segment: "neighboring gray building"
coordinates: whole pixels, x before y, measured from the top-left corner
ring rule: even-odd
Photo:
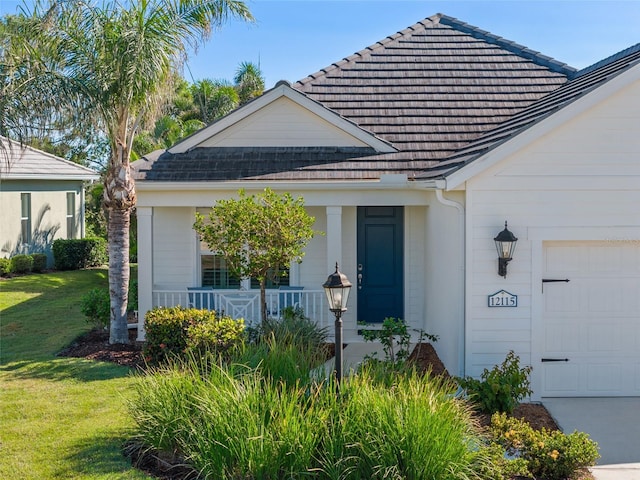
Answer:
[[[54,240],[60,238],[83,238],[85,234],[84,211],[85,198],[84,193],[84,186],[86,182],[99,180],[99,176],[95,171],[53,155],[0,137],[3,147],[0,153],[0,257],[9,257],[21,253],[47,253],[52,264],[51,247]]]

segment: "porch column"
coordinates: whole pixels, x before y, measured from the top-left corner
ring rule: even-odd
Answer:
[[[153,207],[137,207],[138,259],[138,316],[137,341],[145,341],[144,320],[145,315],[153,306]]]
[[[332,274],[335,270],[335,265],[337,261],[342,269],[342,206],[327,206],[326,209],[327,220],[326,224],[327,252],[327,272]]]

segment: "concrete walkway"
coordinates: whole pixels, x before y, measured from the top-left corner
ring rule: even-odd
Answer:
[[[640,397],[621,397],[619,398],[545,398],[542,403],[565,433],[570,433],[576,430],[588,433],[591,439],[598,443],[601,457],[592,471],[596,480],[640,480]]]

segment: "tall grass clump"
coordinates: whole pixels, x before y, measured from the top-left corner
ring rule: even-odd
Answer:
[[[130,409],[137,427],[139,441],[148,447],[174,455],[189,464],[205,478],[246,479],[302,479],[312,478],[333,480],[390,479],[442,479],[497,478],[485,458],[484,440],[479,436],[466,406],[452,395],[453,387],[444,381],[411,373],[384,377],[382,373],[365,370],[342,382],[340,396],[331,381],[320,384],[276,381],[258,368],[217,365],[192,356],[188,361],[174,362],[138,379]]]
[[[242,479],[247,478],[294,478],[307,471],[325,426],[325,418],[313,411],[314,398],[307,388],[267,381],[258,370],[246,369],[242,372],[236,369],[234,376],[223,367],[191,357],[187,360],[176,362],[158,369],[138,381],[135,390],[135,398],[129,407],[137,426],[138,440],[148,447],[171,454],[183,459],[206,478]]]
[[[343,405],[341,428],[346,448],[346,457],[358,460],[351,467],[353,474],[350,478],[457,479],[475,478],[480,469],[488,471],[487,461],[484,453],[484,441],[479,435],[468,405],[453,397],[453,385],[439,378],[423,377],[413,371],[387,378],[375,365],[370,368],[366,368],[350,380],[344,393],[349,398]]]

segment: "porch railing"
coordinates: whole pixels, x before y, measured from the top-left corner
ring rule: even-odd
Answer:
[[[230,290],[190,291],[184,290],[153,290],[153,307],[173,307],[177,306],[190,307],[207,307],[212,305],[215,310],[235,318],[244,318],[246,325],[254,325],[260,322],[260,290]],[[331,326],[334,318],[328,308],[325,295],[323,290],[306,290],[292,291],[266,290],[266,302],[268,314],[273,317],[280,317],[284,308],[288,306],[298,306],[302,308],[305,315],[323,327]]]

